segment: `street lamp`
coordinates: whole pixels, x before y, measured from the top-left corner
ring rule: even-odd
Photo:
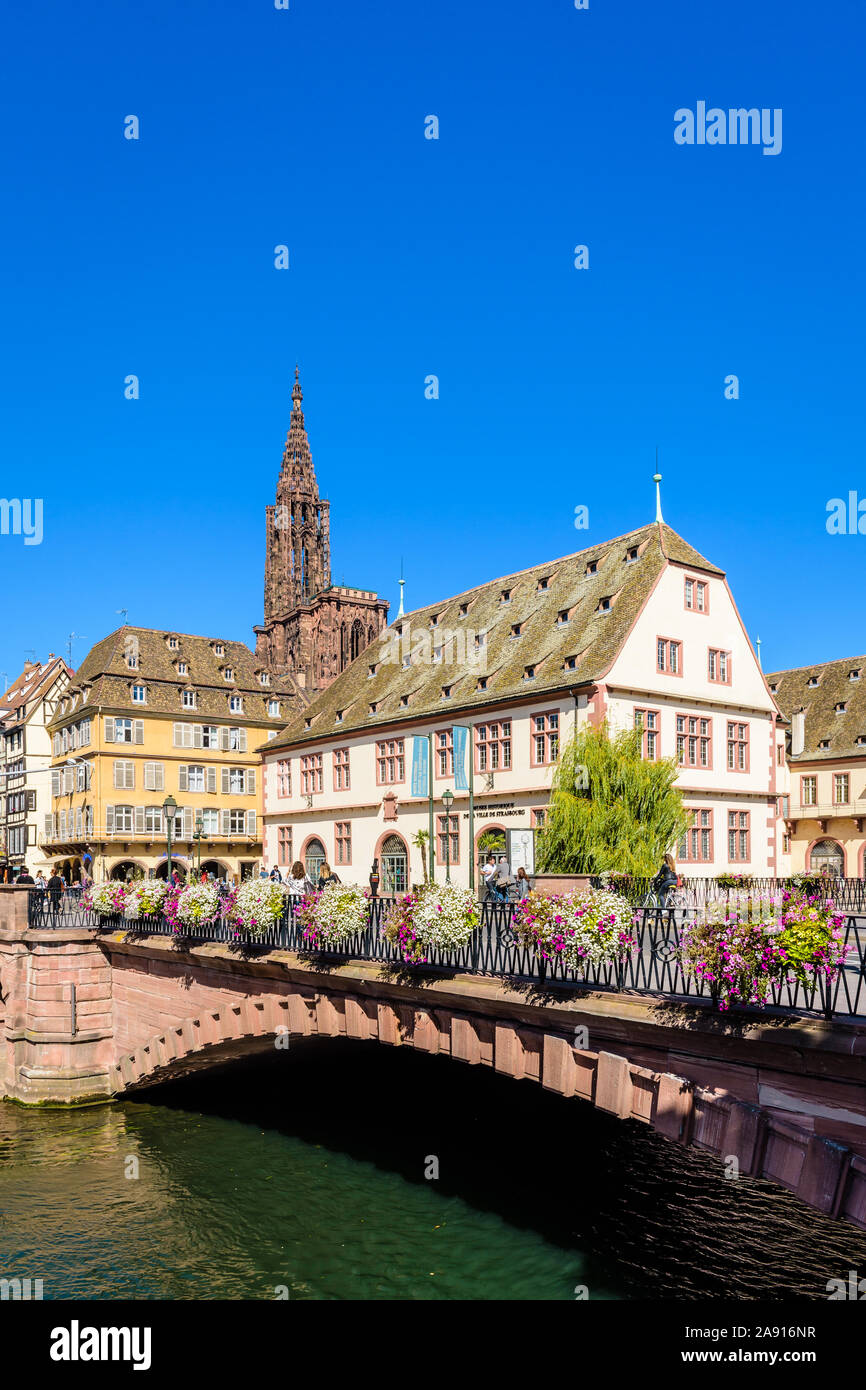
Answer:
[[[446,812],[445,819],[445,840],[446,874],[446,882],[450,882],[450,813],[452,804],[454,799],[454,795],[451,790],[446,788],[442,795],[442,799],[445,805]]]
[[[173,824],[178,808],[176,801],[170,794],[163,803],[163,809],[166,823],[167,843],[167,869],[166,880],[170,885],[172,872],[171,863],[171,836]]]
[[[197,876],[201,878],[201,842],[203,834],[203,817],[200,815],[196,817],[194,839],[197,843]]]

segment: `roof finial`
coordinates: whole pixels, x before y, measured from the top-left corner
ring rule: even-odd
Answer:
[[[762,669],[761,650],[761,640],[758,635],[756,638],[756,651],[758,664],[760,669]]]
[[[656,471],[653,477],[656,487],[656,523],[663,523],[660,490],[660,484],[662,480],[662,476],[658,471],[658,446],[656,446]]]
[[[296,363],[295,374],[295,383],[292,390],[293,412],[297,411],[300,412],[303,396],[302,389],[299,382],[299,367]]]
[[[398,617],[404,617],[404,589],[405,581],[403,575],[403,561],[401,557],[401,574],[399,582],[400,586],[400,600],[398,612]]]

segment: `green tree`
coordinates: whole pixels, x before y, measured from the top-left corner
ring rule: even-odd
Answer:
[[[417,831],[413,837],[412,842],[421,852],[423,877],[423,882],[427,885],[429,878],[428,857],[429,831],[421,829]]]
[[[582,727],[562,750],[552,787],[547,823],[538,836],[537,862],[541,871],[589,874],[620,872],[639,877],[654,876],[666,852],[674,851],[691,821],[675,783],[678,769],[673,759],[646,760],[642,756],[642,737],[639,728],[611,735],[606,725]]]

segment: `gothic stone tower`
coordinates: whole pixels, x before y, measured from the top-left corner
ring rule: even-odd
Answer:
[[[256,627],[256,652],[275,675],[291,675],[310,693],[327,686],[387,625],[388,604],[369,591],[331,585],[329,502],[320,498],[301,405],[303,396],[296,367],[291,417],[277,485],[275,505],[266,507],[266,550],[263,624]]]

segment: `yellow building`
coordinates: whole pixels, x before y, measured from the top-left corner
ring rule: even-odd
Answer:
[[[98,880],[138,872],[164,877],[167,870],[167,826],[164,802],[171,797],[178,805],[172,833],[172,863],[184,878],[200,866],[219,877],[242,878],[257,874],[261,861],[261,788],[259,746],[283,727],[304,701],[292,677],[275,677],[243,643],[180,633],[124,626],[93,647],[61,697],[49,729],[52,738],[51,811],[45,817],[39,844],[71,882],[83,871]]]
[[[866,878],[866,655],[768,674],[768,684],[790,724],[790,805],[783,810],[790,839],[792,872],[826,872],[835,877]]]

